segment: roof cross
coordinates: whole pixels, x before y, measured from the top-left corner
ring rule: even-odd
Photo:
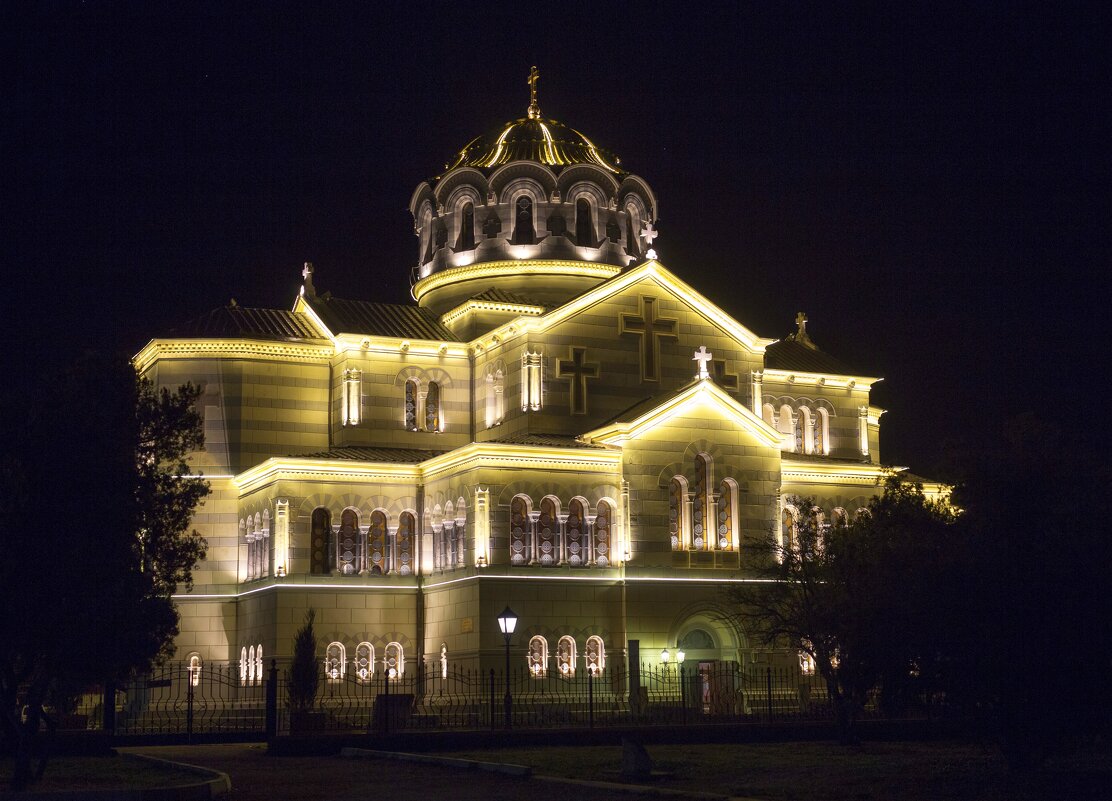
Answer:
[[[651,247],[653,242],[658,236],[658,231],[654,229],[651,222],[646,223],[641,232],[641,238],[645,241],[647,245]]]
[[[697,378],[702,379],[710,378],[707,365],[713,358],[713,354],[705,349],[705,345],[701,345],[699,350],[695,351],[692,360],[699,362]]]
[[[804,312],[801,311],[796,314],[795,321],[798,327],[798,336],[806,336],[806,328],[807,318]]]
[[[540,119],[540,114],[539,106],[537,102],[537,83],[539,79],[539,72],[535,64],[531,69],[527,82],[530,87],[531,100],[527,112],[529,119]]]
[[[314,265],[310,262],[305,262],[303,267],[302,274],[304,281],[304,285],[303,289],[304,293],[315,297],[316,291],[313,283]]]

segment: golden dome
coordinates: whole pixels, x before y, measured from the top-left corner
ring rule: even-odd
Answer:
[[[582,133],[557,121],[540,117],[539,113],[534,117],[521,118],[505,124],[486,134],[476,137],[461,149],[455,161],[447,166],[449,170],[465,166],[490,169],[517,160],[531,160],[555,167],[577,164],[591,164],[615,174],[623,174],[619,159],[610,152],[598,147]]]

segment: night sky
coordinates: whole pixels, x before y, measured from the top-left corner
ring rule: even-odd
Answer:
[[[538,65],[541,112],[581,130],[651,184],[660,200],[658,252],[663,263],[762,336],[786,336],[801,309],[819,347],[884,379],[873,400],[891,410],[882,424],[884,460],[929,473],[938,463],[940,443],[1029,410],[1068,425],[1079,403],[1107,417],[1105,391],[1075,386],[1108,367],[1104,344],[1110,293],[1100,284],[1110,265],[1108,13],[1102,5],[980,3],[919,7],[825,4],[756,10],[713,3],[329,3],[323,10],[302,4],[109,3],[43,3],[0,11],[7,41],[2,156],[9,177],[5,214],[9,318],[19,352],[52,367],[83,346],[135,352],[150,338],[234,298],[241,304],[289,308],[299,286],[302,261],[317,264],[317,287],[340,296],[405,303],[417,249],[406,204],[419,181],[435,174],[470,138],[526,111],[528,67]]]

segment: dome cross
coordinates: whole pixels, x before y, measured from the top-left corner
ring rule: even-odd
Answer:
[[[530,87],[530,92],[531,98],[527,113],[529,119],[540,119],[540,110],[537,101],[537,83],[539,79],[539,72],[535,64],[531,69],[527,82]]]

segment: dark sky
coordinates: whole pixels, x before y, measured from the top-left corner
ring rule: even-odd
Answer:
[[[981,3],[930,6],[818,4],[756,9],[713,3],[395,3],[247,4],[86,2],[4,6],[6,54],[2,159],[10,180],[5,205],[8,299],[24,351],[55,365],[76,347],[101,346],[135,352],[147,339],[235,297],[242,305],[290,306],[303,260],[317,263],[318,287],[345,296],[404,303],[417,247],[406,205],[417,182],[435,173],[471,137],[525,112],[529,65],[539,66],[542,113],[580,129],[653,185],[660,201],[660,260],[761,335],[782,337],[802,309],[821,348],[886,378],[873,397],[891,410],[882,424],[884,460],[930,471],[942,441],[1028,409],[1065,423],[1080,400],[1074,386],[1107,369],[1103,318],[1111,307],[1102,280],[1110,265],[1108,12],[1100,5]]]

